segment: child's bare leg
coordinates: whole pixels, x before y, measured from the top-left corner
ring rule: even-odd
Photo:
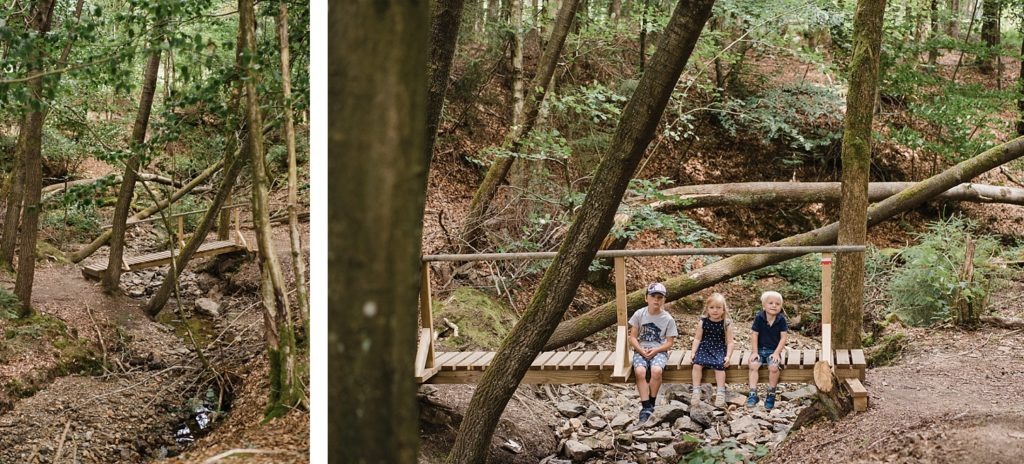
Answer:
[[[649,383],[650,393],[650,397],[657,397],[658,392],[662,383],[662,376],[663,368],[656,366],[651,366],[651,378]]]
[[[703,366],[694,363],[692,370],[692,385],[694,389],[699,389],[701,384],[703,373],[702,375]]]
[[[751,391],[756,391],[757,385],[759,378],[759,369],[761,365],[759,361],[758,356],[752,355],[750,360],[748,364],[749,370],[749,386]]]
[[[769,388],[775,388],[778,383],[780,375],[780,370],[777,364],[769,364]]]
[[[715,370],[715,374],[717,389],[719,391],[725,390],[726,371],[722,370]]]
[[[647,401],[650,396],[650,389],[646,380],[646,367],[635,366],[634,370],[638,392],[640,396],[641,401]],[[653,378],[653,371],[652,376]]]

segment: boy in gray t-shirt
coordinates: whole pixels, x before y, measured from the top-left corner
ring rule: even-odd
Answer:
[[[630,330],[629,342],[634,351],[632,362],[642,406],[639,418],[640,423],[645,422],[652,414],[657,394],[662,382],[662,374],[668,361],[667,353],[678,334],[676,322],[664,308],[667,290],[662,283],[653,283],[648,286],[646,299],[648,306],[637,310],[629,320]],[[650,381],[646,380],[648,371],[650,372]]]

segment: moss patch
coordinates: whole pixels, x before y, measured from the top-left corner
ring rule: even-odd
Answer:
[[[449,298],[442,302],[435,302],[434,311],[436,331],[445,328],[439,322],[445,317],[459,328],[459,336],[443,339],[441,345],[446,349],[461,351],[477,349],[488,350],[495,350],[517,321],[518,317],[506,306],[485,292],[470,288],[460,288],[455,290]]]
[[[908,343],[904,332],[900,331],[891,333],[882,338],[876,346],[869,348],[866,361],[867,365],[872,368],[888,365],[897,359],[907,347]]]
[[[3,329],[3,336],[0,340],[0,362],[6,362],[26,356],[53,356],[54,363],[47,362],[40,365],[24,378],[10,380],[4,389],[8,396],[17,398],[27,396],[56,377],[74,373],[93,374],[102,372],[102,361],[87,340],[79,338],[74,329],[69,330],[62,320],[40,313],[35,313],[27,317],[19,319],[4,318],[0,325]]]

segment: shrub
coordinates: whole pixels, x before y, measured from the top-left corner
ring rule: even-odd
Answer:
[[[956,317],[956,307],[958,300],[967,306],[974,317],[963,321],[969,323],[979,315],[1002,270],[989,262],[999,251],[999,245],[993,237],[976,235],[974,225],[965,219],[955,216],[945,220],[940,220],[930,224],[925,232],[919,235],[920,243],[901,252],[904,264],[896,270],[888,286],[888,292],[894,311],[911,325],[929,325]],[[973,239],[977,242],[973,262],[973,278],[967,282],[961,276],[964,266],[966,242]]]

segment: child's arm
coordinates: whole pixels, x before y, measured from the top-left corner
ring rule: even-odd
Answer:
[[[725,334],[727,349],[723,363],[723,367],[729,367],[730,363],[731,356],[733,352],[734,348],[734,340],[732,324],[728,324],[726,327]]]
[[[650,356],[654,356],[656,354],[660,352],[665,352],[669,351],[674,343],[675,338],[674,336],[670,336],[666,338],[666,342],[658,347],[650,351]]]
[[[771,355],[776,361],[781,363],[781,353],[785,348],[788,338],[788,332],[786,331],[781,332],[781,337],[778,345],[775,350]]]
[[[694,338],[691,349],[691,359],[695,356],[702,338],[702,323],[699,318],[694,330]]]
[[[637,338],[638,336],[638,326],[634,325],[630,325],[629,343],[636,353],[643,353]]]
[[[759,332],[755,331],[752,331],[750,338],[751,349],[750,349],[752,357],[758,355],[758,348],[757,350],[758,342],[758,338]]]

